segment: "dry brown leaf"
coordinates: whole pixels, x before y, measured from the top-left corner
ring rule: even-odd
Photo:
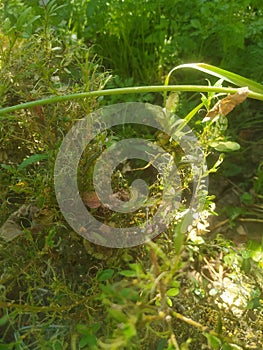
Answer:
[[[99,208],[101,205],[101,203],[96,193],[97,192],[83,192],[82,195],[82,199],[85,205],[89,207],[90,208],[94,208],[92,209]]]
[[[219,114],[225,116],[231,112],[237,105],[242,103],[247,98],[249,91],[247,87],[243,87],[238,89],[237,93],[228,96],[218,101],[212,109],[206,114],[206,119],[207,117],[212,119]]]
[[[19,209],[11,214],[0,228],[0,238],[3,239],[8,242],[12,240],[24,232],[23,222],[21,221],[25,220],[29,225],[28,229],[32,230],[33,232],[37,225],[36,222],[36,217],[39,212],[39,208],[32,204],[24,204],[19,207]]]

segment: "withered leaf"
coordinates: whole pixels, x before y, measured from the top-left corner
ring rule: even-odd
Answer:
[[[3,239],[8,242],[12,240],[24,232],[23,221],[24,220],[28,223],[30,224],[29,229],[32,231],[37,227],[36,218],[39,213],[39,208],[32,204],[23,204],[19,209],[11,214],[0,228],[0,238]]]
[[[229,95],[222,99],[218,101],[212,109],[206,114],[206,118],[210,118],[212,119],[219,114],[225,116],[231,112],[237,105],[242,103],[247,98],[249,91],[247,87],[243,87],[238,89],[237,93],[233,94],[234,95]]]
[[[96,193],[97,192],[83,192],[82,195],[82,199],[85,205],[89,207],[90,208],[99,208],[101,205],[101,203]]]

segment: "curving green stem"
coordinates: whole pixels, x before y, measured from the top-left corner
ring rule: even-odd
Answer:
[[[158,86],[145,86],[133,87],[99,90],[88,92],[84,92],[72,94],[55,96],[51,96],[43,99],[27,102],[16,105],[11,106],[0,109],[0,115],[6,114],[14,111],[29,108],[35,107],[41,105],[56,103],[72,100],[82,99],[90,97],[94,97],[114,95],[129,94],[143,93],[156,92],[179,91],[200,92],[207,92],[228,93],[232,94],[237,92],[237,88],[231,88],[211,86],[205,86],[183,85],[173,85],[167,86],[162,85]],[[263,101],[263,94],[250,91],[248,96],[251,98]]]

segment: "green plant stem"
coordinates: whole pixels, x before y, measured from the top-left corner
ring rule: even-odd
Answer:
[[[76,333],[73,333],[71,337],[71,350],[77,350],[77,343],[76,345],[78,336]]]
[[[0,115],[12,112],[18,110],[49,104],[62,102],[71,100],[84,99],[90,97],[96,97],[123,94],[128,94],[145,93],[154,92],[177,91],[200,92],[207,92],[228,93],[232,94],[237,92],[237,88],[232,88],[209,86],[204,86],[182,85],[175,85],[165,86],[162,85],[158,86],[148,86],[132,87],[100,90],[58,96],[51,96],[43,99],[27,102],[12,106],[0,109]],[[249,92],[249,97],[255,99],[263,101],[263,94],[253,92]]]
[[[67,307],[53,306],[39,306],[20,304],[8,302],[4,302],[0,301],[0,308],[15,308],[16,310],[21,312],[21,311],[33,313],[37,313],[42,312],[40,313],[48,312],[52,312],[69,311],[73,307],[69,306],[71,307],[65,306]]]

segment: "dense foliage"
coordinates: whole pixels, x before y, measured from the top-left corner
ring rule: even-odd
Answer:
[[[227,69],[239,72],[260,82],[263,78],[261,66],[262,50],[262,29],[263,25],[261,0],[217,1],[198,0],[144,1],[135,5],[133,0],[112,0],[106,1],[102,0],[40,1],[33,0],[23,1],[14,0],[12,1],[3,1],[4,7],[2,14],[2,30],[9,35],[13,43],[17,37],[27,38],[43,29],[48,36],[53,32],[65,42],[67,37],[74,35],[88,46],[94,46],[94,51],[103,58],[103,62],[106,67],[114,70],[123,80],[131,78],[137,83],[159,82],[161,77],[172,67],[182,62],[201,61],[221,66]]]

